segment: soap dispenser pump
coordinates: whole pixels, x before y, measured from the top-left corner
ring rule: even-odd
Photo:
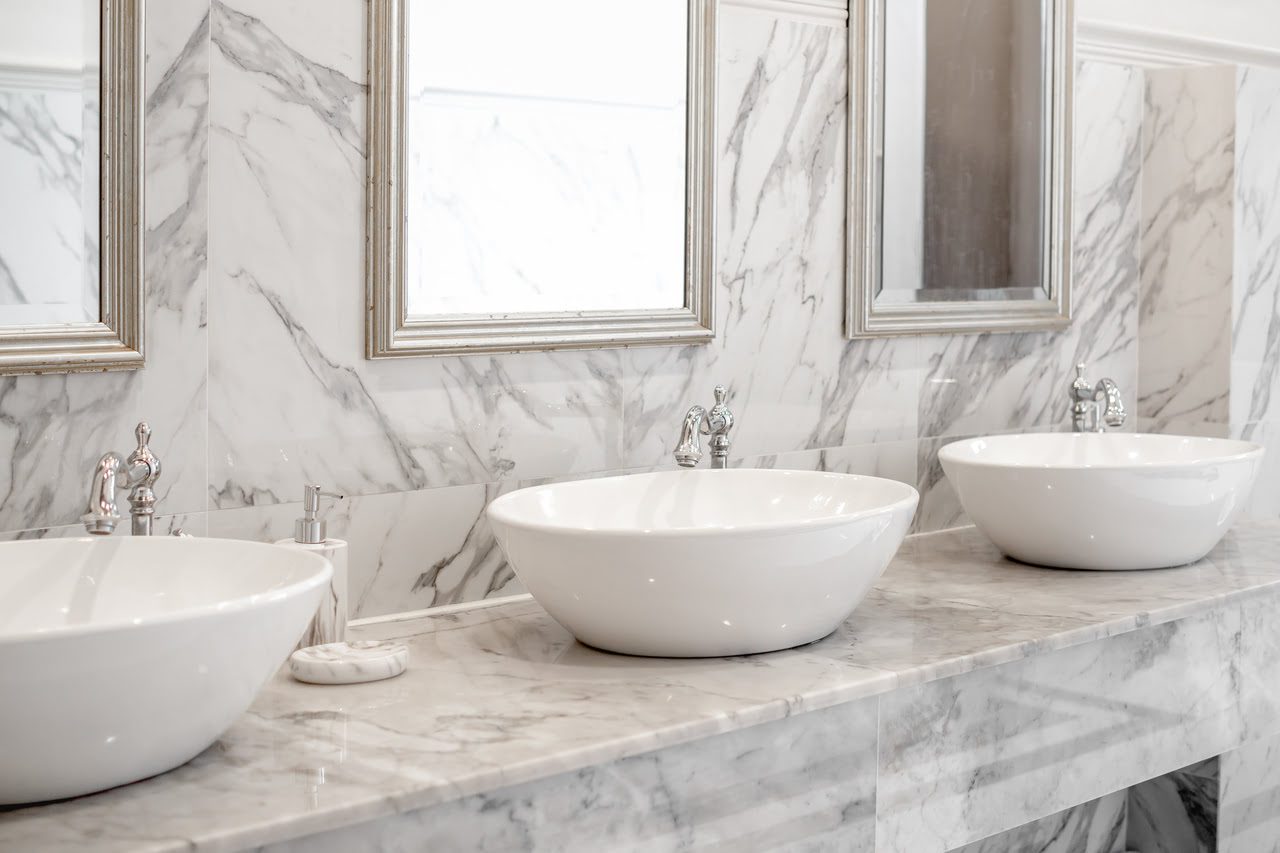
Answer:
[[[342,495],[323,492],[319,485],[306,485],[304,489],[303,515],[295,521],[294,537],[275,543],[283,547],[291,547],[311,551],[329,559],[333,566],[333,577],[329,588],[311,624],[299,643],[298,649],[345,641],[347,617],[347,541],[327,538],[327,523],[321,518],[320,509],[321,498],[343,499]]]
[[[319,517],[321,497],[343,500],[342,495],[322,491],[318,485],[306,485],[304,489],[303,516],[296,521],[294,541],[299,544],[310,545],[323,545],[327,537],[327,523]]]

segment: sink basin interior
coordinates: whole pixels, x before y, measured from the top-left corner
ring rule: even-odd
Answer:
[[[905,484],[877,478],[781,470],[703,470],[632,475],[557,484],[520,490],[495,501],[488,511],[502,523],[552,529],[655,534],[761,530],[844,522],[900,503],[915,502],[915,491]]]
[[[0,642],[18,640],[26,636],[137,626],[192,616],[204,611],[225,613],[295,591],[299,585],[315,586],[317,571],[316,561],[292,559],[290,552],[246,547],[236,541],[203,539],[194,548],[189,540],[159,537],[144,539],[113,537],[20,542],[0,544]]]
[[[910,485],[879,478],[805,471],[734,469],[669,471],[540,486],[508,494],[491,503],[488,512],[497,540],[524,586],[555,620],[586,645],[617,652],[660,657],[708,657],[766,652],[808,643],[830,634],[858,605],[895,554],[912,520],[919,496]]]
[[[1155,434],[1097,433],[1087,434],[1045,433],[976,438],[951,444],[939,450],[939,459],[969,518],[1009,556],[1032,564],[1075,569],[1120,570],[1158,569],[1195,562],[1209,552],[1242,513],[1259,472],[1264,450],[1258,445],[1238,440]]]
[[[1225,461],[1260,454],[1263,449],[1249,442],[1227,439],[1150,434],[1098,433],[1069,434],[1055,433],[986,436],[956,443],[942,449],[944,458],[976,464],[1054,468],[1104,468],[1163,467]]]

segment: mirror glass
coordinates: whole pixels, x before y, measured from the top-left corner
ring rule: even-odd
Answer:
[[[886,5],[885,32],[883,273],[876,299],[899,302],[1023,299],[1049,299],[1043,268],[1044,159],[1046,112],[1046,18],[1040,4],[1023,0],[896,0]]]
[[[654,0],[641,4],[586,0],[491,0],[485,3],[408,0],[405,11],[404,180],[404,311],[408,318],[680,309],[686,305],[686,128],[688,112],[689,6],[687,0]]]
[[[102,300],[99,279],[99,75],[100,13],[98,0],[0,0],[0,328],[95,323],[100,320]]]
[[[852,118],[849,295],[846,326],[851,337],[949,332],[975,333],[1063,327],[1070,321],[1072,43],[1074,26],[1072,0],[859,0],[850,40]]]

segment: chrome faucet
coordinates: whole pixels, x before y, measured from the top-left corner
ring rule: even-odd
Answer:
[[[703,454],[700,444],[700,436],[707,435],[711,440],[711,469],[723,469],[728,467],[728,459],[731,442],[728,435],[734,424],[734,416],[725,403],[728,390],[722,385],[717,385],[714,390],[715,403],[709,411],[699,405],[692,406],[685,416],[681,430],[678,445],[674,453],[677,464],[685,468],[695,468],[699,463]]]
[[[1104,432],[1107,427],[1118,428],[1123,426],[1126,420],[1126,412],[1118,387],[1111,379],[1104,378],[1093,387],[1084,377],[1086,365],[1079,363],[1076,367],[1076,378],[1070,387],[1070,394],[1072,401],[1072,432]]]
[[[160,460],[151,452],[149,445],[151,430],[145,421],[136,426],[137,447],[126,459],[114,451],[103,455],[95,467],[88,502],[88,511],[80,518],[88,533],[95,535],[110,535],[121,519],[117,506],[117,490],[121,487],[129,490],[129,496],[132,536],[151,536],[156,500],[153,487],[161,472]]]

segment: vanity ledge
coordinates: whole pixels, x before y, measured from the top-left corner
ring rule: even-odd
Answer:
[[[593,766],[780,719],[1028,658],[1200,614],[1242,599],[1280,593],[1280,523],[1241,524],[1204,560],[1189,567],[1149,572],[1111,573],[1038,569],[1005,561],[981,534],[969,528],[909,538],[881,581],[848,621],[828,639],[797,649],[752,657],[697,660],[628,658],[581,647],[531,600],[358,626],[356,638],[401,639],[410,645],[409,671],[398,679],[362,685],[324,687],[300,684],[281,672],[263,691],[251,709],[220,741],[189,764],[150,780],[77,800],[0,812],[0,850],[232,851],[294,839]]]

